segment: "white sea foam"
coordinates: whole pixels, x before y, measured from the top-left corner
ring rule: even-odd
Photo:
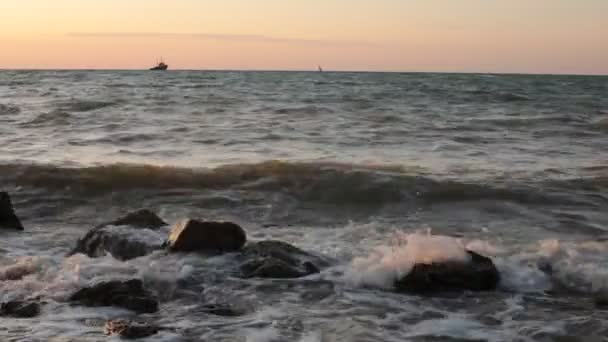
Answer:
[[[138,272],[136,268],[126,263],[122,263],[108,256],[102,258],[92,259],[80,254],[66,258],[58,258],[26,257],[18,258],[13,265],[0,269],[0,273],[16,275],[21,272],[24,276],[11,281],[0,281],[0,291],[3,300],[35,297],[45,298],[63,301],[72,293],[86,284],[104,280],[131,277]]]
[[[608,243],[605,241],[584,241],[562,242],[555,240],[548,240],[540,242],[539,254],[545,258],[545,262],[551,267],[551,278],[560,285],[578,291],[593,293],[603,292],[608,290],[608,258],[606,258],[608,250]]]
[[[494,256],[505,252],[504,249],[491,243],[492,242],[476,239],[466,243],[466,249],[472,251],[479,253],[486,256]]]
[[[390,245],[375,247],[368,256],[355,258],[345,274],[346,281],[358,286],[370,286],[388,289],[392,287],[395,281],[409,273],[413,266],[420,263],[430,264],[435,262],[456,261],[466,262],[469,258],[462,240],[446,236],[434,235],[428,233],[398,234]]]
[[[271,342],[279,340],[279,334],[276,328],[272,327],[261,329],[254,329],[247,331],[246,336],[246,342]]]
[[[518,254],[511,256],[498,258],[494,259],[495,264],[501,275],[500,287],[505,290],[517,292],[530,293],[542,292],[548,290],[552,287],[551,281],[545,273],[539,269],[537,264],[531,261],[531,257],[524,255]]]
[[[426,320],[411,326],[407,335],[409,337],[424,337],[428,336],[441,337],[448,337],[456,339],[495,341],[508,341],[513,340],[517,336],[513,333],[505,332],[493,332],[488,330],[486,326],[479,322],[464,315],[458,314],[453,314],[446,318]]]
[[[604,241],[561,241],[554,239],[540,241],[535,245],[531,245],[527,247],[519,246],[520,250],[513,250],[509,253],[498,257],[494,260],[501,275],[501,287],[506,290],[518,292],[542,292],[553,289],[559,289],[590,294],[602,293],[608,290],[608,260],[606,256],[608,251],[608,243]]]
[[[4,281],[17,280],[21,279],[26,276],[35,272],[40,268],[43,262],[40,257],[23,257],[18,259],[14,263],[1,267],[0,268],[0,281]]]
[[[300,342],[321,342],[323,341],[323,337],[321,333],[319,332],[312,332],[303,336],[299,341]]]

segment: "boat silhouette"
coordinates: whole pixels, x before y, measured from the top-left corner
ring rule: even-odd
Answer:
[[[150,68],[150,70],[161,70],[163,71],[168,69],[168,65],[166,64],[161,60],[155,67]]]

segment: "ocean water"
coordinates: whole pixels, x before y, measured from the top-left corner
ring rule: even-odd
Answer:
[[[76,289],[100,280],[139,277],[162,298],[159,312],[143,318],[172,328],[146,340],[153,341],[303,341],[603,341],[608,334],[608,311],[594,303],[608,294],[608,77],[444,74],[260,72],[0,71],[0,190],[9,192],[26,232],[0,232],[0,301],[35,296],[46,302],[41,315],[31,320],[1,319],[0,341],[104,341],[103,320],[129,316],[129,312],[112,308],[87,308],[69,305],[65,299]],[[94,259],[81,255],[64,257],[79,237],[96,225],[138,208],[150,208],[170,223],[185,217],[232,220],[247,230],[249,240],[275,238],[333,259],[334,265],[320,274],[297,280],[243,280],[227,276],[224,266],[234,261],[230,255],[212,258],[156,253],[126,262],[107,257]],[[421,297],[392,293],[390,283],[416,260],[459,258],[464,246],[492,257],[502,274],[500,289],[492,292],[433,297]],[[240,305],[247,313],[234,319],[201,313],[200,304],[221,301]],[[201,281],[196,290],[183,294],[179,281],[194,276]],[[164,239],[164,233],[148,232],[137,238]],[[27,274],[21,281],[8,280],[11,271]]]

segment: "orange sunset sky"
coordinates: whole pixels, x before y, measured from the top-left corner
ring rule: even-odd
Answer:
[[[485,72],[608,74],[608,0],[305,0],[0,0],[0,68],[96,68],[137,69],[149,67],[161,56],[175,69],[218,69],[313,70],[319,63],[326,69],[341,70]]]

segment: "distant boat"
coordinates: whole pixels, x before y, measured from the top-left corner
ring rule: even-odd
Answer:
[[[161,60],[155,67],[149,69],[152,70],[159,70],[163,71],[168,69],[168,65],[166,64]]]
[[[323,72],[323,70],[321,66],[318,66],[318,70],[319,72]]]

